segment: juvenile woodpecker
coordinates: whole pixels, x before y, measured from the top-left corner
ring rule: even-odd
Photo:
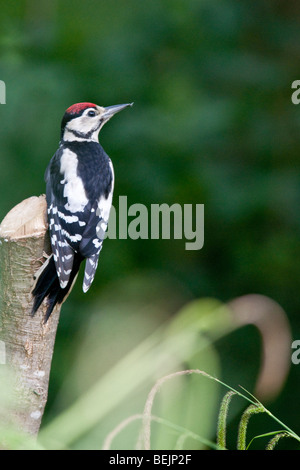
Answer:
[[[114,174],[112,162],[98,141],[99,132],[105,123],[115,114],[133,103],[104,107],[87,102],[74,104],[66,110],[61,123],[61,138],[59,147],[49,163],[45,173],[47,206],[49,229],[52,253],[40,270],[32,293],[34,297],[32,315],[36,312],[46,297],[48,304],[45,319],[47,321],[56,304],[63,302],[76,279],[81,264],[85,259],[85,267],[83,283],[83,291],[87,292],[93,281],[108,221],[112,200],[114,184]]]

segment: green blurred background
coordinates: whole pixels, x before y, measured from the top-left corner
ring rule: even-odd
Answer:
[[[32,0],[8,2],[0,1],[0,79],[6,83],[6,105],[0,105],[1,186],[0,219],[20,200],[45,192],[44,171],[58,144],[61,118],[66,108],[75,102],[90,101],[105,106],[134,101],[134,107],[115,117],[100,133],[100,142],[113,160],[116,175],[115,206],[119,195],[128,195],[128,205],[138,202],[150,207],[152,203],[205,204],[205,244],[201,251],[186,251],[183,240],[106,240],[94,283],[87,296],[82,293],[80,279],[62,310],[53,360],[48,404],[44,422],[48,423],[93,383],[94,376],[87,363],[94,356],[98,378],[120,357],[191,299],[210,297],[226,302],[235,297],[254,292],[266,295],[277,301],[287,312],[294,340],[300,338],[300,270],[299,217],[300,195],[299,150],[300,108],[291,102],[292,82],[300,78],[300,9],[297,1],[164,0],[56,1]],[[223,340],[217,349],[224,381],[253,388],[259,360],[260,338],[253,328],[245,328]],[[299,366],[293,365],[283,392],[268,408],[299,434]],[[97,447],[95,441],[85,438],[77,447]],[[73,373],[81,362],[80,374]]]

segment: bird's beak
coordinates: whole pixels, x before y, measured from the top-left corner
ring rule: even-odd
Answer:
[[[110,119],[113,115],[128,107],[133,105],[133,103],[130,103],[126,104],[115,105],[107,107],[104,108],[104,112],[102,115],[102,117],[106,120]]]

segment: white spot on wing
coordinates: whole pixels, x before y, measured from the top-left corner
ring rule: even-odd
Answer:
[[[71,223],[78,222],[79,219],[78,216],[74,215],[70,216],[63,213],[59,211],[58,212],[58,216],[62,219],[66,221],[64,222]]]
[[[97,238],[95,239],[93,239],[93,243],[96,248],[99,248],[101,246],[102,242],[102,240],[100,240]]]

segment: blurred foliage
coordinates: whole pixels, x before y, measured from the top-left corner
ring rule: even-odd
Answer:
[[[287,311],[294,337],[300,338],[300,307],[299,284],[300,274],[299,213],[300,199],[299,144],[300,108],[291,103],[291,83],[299,77],[299,39],[300,11],[297,1],[279,1],[153,0],[149,2],[112,0],[62,1],[31,0],[2,2],[0,22],[0,79],[6,83],[6,105],[0,105],[1,219],[16,204],[27,197],[44,193],[44,171],[58,144],[60,121],[65,109],[75,102],[90,101],[105,105],[134,101],[134,107],[115,117],[100,133],[100,142],[113,160],[116,175],[115,200],[116,208],[119,195],[128,195],[128,205],[138,202],[148,206],[152,203],[203,203],[205,207],[205,244],[201,251],[185,251],[184,240],[106,240],[96,278],[88,295],[83,295],[79,281],[62,310],[53,363],[46,423],[54,417],[92,382],[92,367],[97,367],[97,378],[113,366],[117,350],[125,352],[141,341],[189,300],[208,296],[224,301],[252,292],[270,296]],[[219,343],[219,356],[228,382],[241,383],[244,378],[254,381],[258,360],[256,346],[259,340],[253,331],[246,328]],[[272,410],[299,433],[299,405],[297,401],[299,378],[298,366],[293,366],[287,384],[280,397],[272,405]],[[84,378],[78,383],[71,381],[72,373],[79,365]]]

